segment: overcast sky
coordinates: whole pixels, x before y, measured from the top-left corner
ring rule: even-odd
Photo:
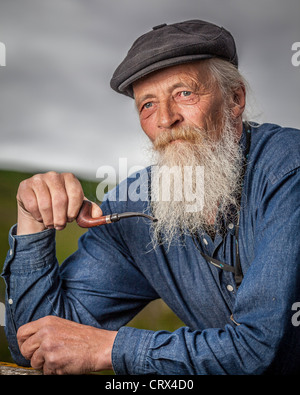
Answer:
[[[147,141],[140,128],[133,101],[112,91],[109,84],[112,73],[121,61],[134,40],[154,26],[163,23],[171,23],[191,19],[204,19],[225,27],[234,35],[237,44],[241,69],[251,85],[256,105],[252,118],[261,122],[270,122],[300,128],[300,68],[292,65],[292,44],[300,41],[300,0],[294,0],[64,0],[0,0],[0,41],[6,45],[6,67],[0,67],[0,168],[40,171],[52,170],[67,171],[96,180],[97,169],[101,166],[111,166],[118,170],[119,158],[128,158],[128,167],[148,164]]]

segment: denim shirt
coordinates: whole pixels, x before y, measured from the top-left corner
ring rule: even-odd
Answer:
[[[46,230],[37,234],[16,236],[14,227],[10,230],[9,239],[10,247],[2,274],[7,284],[6,305],[6,333],[12,356],[18,364],[29,365],[19,352],[15,333],[21,325],[47,315],[54,315],[97,327],[118,331],[112,351],[113,368],[116,374],[290,374],[300,372],[300,328],[293,318],[293,304],[300,301],[300,239],[299,235],[300,213],[300,131],[271,124],[251,126],[251,146],[244,180],[240,215],[239,246],[240,259],[244,278],[238,290],[232,272],[222,270],[205,260],[200,251],[229,265],[235,265],[236,224],[229,221],[225,223],[226,231],[212,240],[208,234],[201,235],[197,246],[191,237],[186,236],[185,243],[173,243],[168,250],[164,245],[154,248],[151,244],[151,228],[149,220],[142,218],[131,218],[112,224],[89,229],[80,239],[78,250],[59,266],[55,252],[55,230]],[[154,331],[125,326],[147,303],[161,297],[186,325],[172,332],[164,330]],[[114,190],[101,205],[104,214],[128,211],[148,211],[148,202],[143,200],[113,199]],[[128,188],[137,180],[133,177],[125,181]],[[240,143],[245,145],[245,129]],[[146,170],[139,175],[148,174]]]

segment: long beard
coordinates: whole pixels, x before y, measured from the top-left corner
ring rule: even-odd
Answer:
[[[156,157],[157,165],[152,167],[151,180],[151,207],[153,214],[158,220],[153,229],[154,243],[160,242],[169,245],[183,235],[198,232],[203,233],[215,228],[214,224],[217,214],[225,216],[233,209],[239,210],[239,199],[241,187],[242,153],[236,135],[236,130],[232,125],[229,117],[225,117],[220,138],[215,142],[209,137],[214,133],[200,128],[184,127],[162,132],[153,143],[153,152]]]

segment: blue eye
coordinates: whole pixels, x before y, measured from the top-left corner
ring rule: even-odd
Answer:
[[[194,104],[199,100],[199,96],[195,91],[183,90],[176,93],[175,100],[179,102],[178,103],[186,104],[187,105]]]
[[[144,103],[143,108],[148,109],[152,107],[153,103],[151,102],[149,102],[145,104]]]

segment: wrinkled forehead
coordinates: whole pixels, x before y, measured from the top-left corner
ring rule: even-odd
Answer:
[[[200,88],[208,90],[217,89],[217,86],[207,65],[207,61],[201,61],[193,62],[176,66],[172,66],[158,71],[153,72],[139,79],[132,84],[133,90],[133,96],[136,100],[141,94],[147,94],[147,91],[151,92],[151,89],[157,88],[163,91],[173,90],[180,87],[194,91],[198,91]]]

